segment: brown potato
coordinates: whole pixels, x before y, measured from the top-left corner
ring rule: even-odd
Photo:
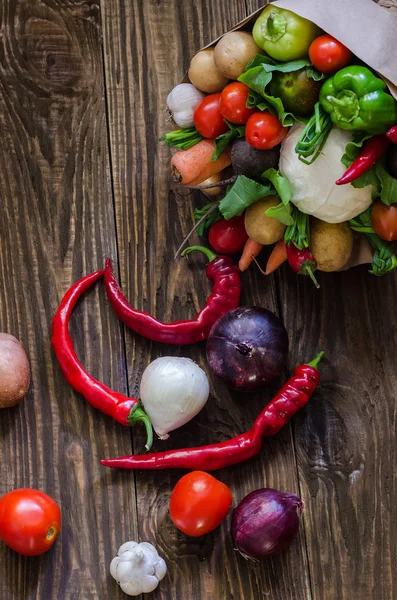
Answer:
[[[216,66],[221,73],[227,78],[235,80],[243,73],[247,64],[258,54],[263,54],[263,52],[256,44],[251,34],[243,31],[228,32],[221,38],[215,47],[214,54],[214,58]]]
[[[331,272],[340,270],[348,261],[352,252],[353,246],[353,235],[348,223],[344,222],[340,223],[328,223],[313,218],[311,221],[311,238],[310,249],[317,261],[317,266],[318,270],[326,272]]]
[[[286,226],[274,218],[266,216],[266,210],[281,203],[276,196],[267,196],[247,208],[245,214],[245,228],[249,237],[256,242],[265,245],[269,245],[277,242],[283,237]]]
[[[5,408],[10,407],[18,403],[25,395],[29,387],[30,381],[30,366],[26,355],[19,341],[11,335],[4,333],[0,333],[0,408]]]
[[[198,89],[207,93],[221,92],[228,82],[228,79],[221,74],[217,68],[214,61],[214,48],[209,48],[199,52],[192,58],[188,73],[189,78],[192,84]]]
[[[198,184],[198,185],[203,186],[204,186],[217,183],[221,181],[222,181],[222,172],[220,172],[215,174]],[[222,187],[215,187],[204,190],[202,190],[202,193],[208,197],[215,196],[216,196],[222,192]]]

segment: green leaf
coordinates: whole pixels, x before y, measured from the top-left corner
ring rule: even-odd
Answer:
[[[218,208],[209,213],[207,218],[200,224],[196,231],[199,236],[204,236],[205,234],[211,226],[213,224],[223,218]],[[200,209],[196,208],[194,210],[194,218],[196,223],[204,216],[213,205],[211,203],[206,205]]]
[[[371,267],[369,273],[378,276],[382,276],[391,271],[397,267],[397,258],[394,253],[390,244],[379,237],[374,231],[371,224],[372,205],[368,209],[353,219],[349,221],[350,226],[353,230],[364,234],[375,250]]]
[[[219,136],[215,139],[215,148],[211,157],[210,161],[212,162],[216,161],[226,148],[233,140],[237,138],[241,138],[245,136],[245,126],[237,126],[231,123],[225,119],[225,121],[229,127],[229,131]]]
[[[292,190],[289,182],[286,178],[281,175],[279,171],[273,168],[268,168],[261,176],[261,178],[269,180],[272,184],[275,190],[281,201],[284,205],[288,205],[291,200],[292,196]]]
[[[270,217],[275,218],[282,223],[288,227],[289,226],[293,225],[294,221],[291,215],[291,204],[286,204],[281,203],[276,206],[271,207],[265,212],[266,216]]]
[[[380,161],[375,167],[375,173],[380,183],[380,198],[382,202],[388,206],[392,204],[397,203],[397,179],[393,178],[388,172],[384,166]]]
[[[243,175],[239,175],[235,182],[220,203],[219,209],[224,218],[228,220],[235,216],[242,214],[246,208],[260,199],[272,193],[270,186],[263,185],[254,181]]]
[[[296,207],[294,207],[292,213],[292,224],[286,228],[284,239],[286,244],[292,243],[299,249],[308,248],[310,245],[310,236],[309,217],[307,214],[303,213]]]
[[[310,64],[311,65],[306,66],[306,74],[307,76],[315,81],[320,81],[326,78],[327,76],[323,73],[319,72],[314,66]]]
[[[373,168],[362,175],[358,178],[352,182],[353,187],[358,188],[362,188],[371,185],[378,190],[380,185],[378,177],[374,168]],[[378,194],[376,191],[374,196],[375,198]]]
[[[168,147],[177,147],[175,148],[186,150],[198,143],[204,139],[199,133],[195,127],[192,127],[184,129],[178,129],[167,133],[158,140],[160,141],[164,141]]]
[[[353,140],[346,145],[345,152],[340,161],[347,167],[349,167],[357,157],[361,150],[364,143],[373,136],[364,132],[356,131],[353,134]]]

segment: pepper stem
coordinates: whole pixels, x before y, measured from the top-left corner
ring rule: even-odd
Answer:
[[[189,254],[194,251],[200,251],[204,253],[210,262],[211,262],[217,258],[217,255],[208,248],[207,248],[203,246],[191,246],[186,248],[185,248],[181,254],[182,257]]]
[[[153,431],[151,422],[148,416],[140,406],[139,404],[136,404],[131,410],[127,418],[128,425],[134,426],[138,421],[142,421],[144,423],[146,430],[147,438],[145,446],[146,450],[150,449],[153,443]]]
[[[286,33],[287,25],[286,18],[285,20],[284,16],[276,13],[272,13],[262,27],[262,34],[265,39],[272,42],[276,42]]]
[[[319,363],[322,359],[325,353],[323,352],[325,351],[321,351],[310,363],[306,363],[308,364],[306,365],[316,369]]]
[[[312,280],[316,288],[319,289],[320,287],[320,286],[315,276],[311,267],[309,266],[305,266],[305,270]]]
[[[340,119],[344,121],[350,122],[357,118],[360,112],[360,108],[359,101],[355,93],[349,90],[342,90],[337,97],[329,95],[325,99],[333,106],[336,116]]]

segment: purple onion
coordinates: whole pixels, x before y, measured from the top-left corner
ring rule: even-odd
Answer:
[[[256,560],[277,554],[288,548],[298,532],[299,526],[299,515],[303,512],[304,502],[294,494],[283,493],[272,488],[263,488],[255,491],[247,495],[240,503],[233,512],[232,521],[232,532],[237,550],[246,558]]]
[[[241,391],[253,391],[264,386],[281,375],[284,367],[288,351],[288,335],[284,326],[278,317],[270,311],[261,307],[255,307],[245,306],[229,311],[216,322],[211,330],[207,342],[207,360],[214,373],[231,388]]]

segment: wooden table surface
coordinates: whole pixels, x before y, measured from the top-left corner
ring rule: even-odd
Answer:
[[[16,407],[0,412],[0,493],[21,487],[37,487],[52,495],[62,507],[63,525],[60,537],[48,555],[26,559],[0,545],[0,599],[81,600],[126,598],[109,574],[109,565],[119,546],[127,540],[152,541],[168,563],[168,576],[149,598],[160,600],[351,600],[389,600],[397,597],[396,424],[396,275],[375,279],[362,267],[341,274],[319,275],[321,289],[317,292],[309,280],[283,268],[277,277],[265,279],[254,268],[244,278],[243,303],[265,306],[281,315],[290,335],[289,371],[325,348],[327,357],[322,367],[322,385],[308,405],[276,438],[265,441],[261,455],[248,463],[216,473],[231,488],[236,504],[250,491],[267,486],[299,494],[306,502],[299,536],[288,552],[259,564],[250,564],[234,552],[229,532],[230,517],[218,530],[200,539],[187,538],[174,528],[168,514],[169,494],[183,472],[121,472],[101,468],[99,459],[142,451],[145,439],[140,426],[131,432],[94,409],[65,383],[50,346],[50,323],[57,306],[66,289],[81,276],[102,267],[107,256],[113,259],[120,282],[132,304],[165,320],[193,316],[209,294],[201,257],[173,262],[174,251],[193,223],[193,207],[203,202],[199,197],[176,198],[170,191],[169,151],[156,142],[167,129],[164,106],[167,94],[182,77],[192,54],[263,4],[263,0],[100,0],[1,0],[0,15],[0,329],[20,338],[30,359],[33,380],[27,398]],[[155,441],[155,450],[222,441],[246,429],[279,386],[246,398],[230,392],[207,371],[204,346],[177,348],[149,342],[121,326],[110,308],[100,283],[81,301],[72,318],[71,331],[79,357],[90,372],[118,391],[137,395],[141,374],[148,363],[159,355],[188,355],[206,369],[211,381],[211,397],[206,407],[192,423],[173,434],[168,442]]]

